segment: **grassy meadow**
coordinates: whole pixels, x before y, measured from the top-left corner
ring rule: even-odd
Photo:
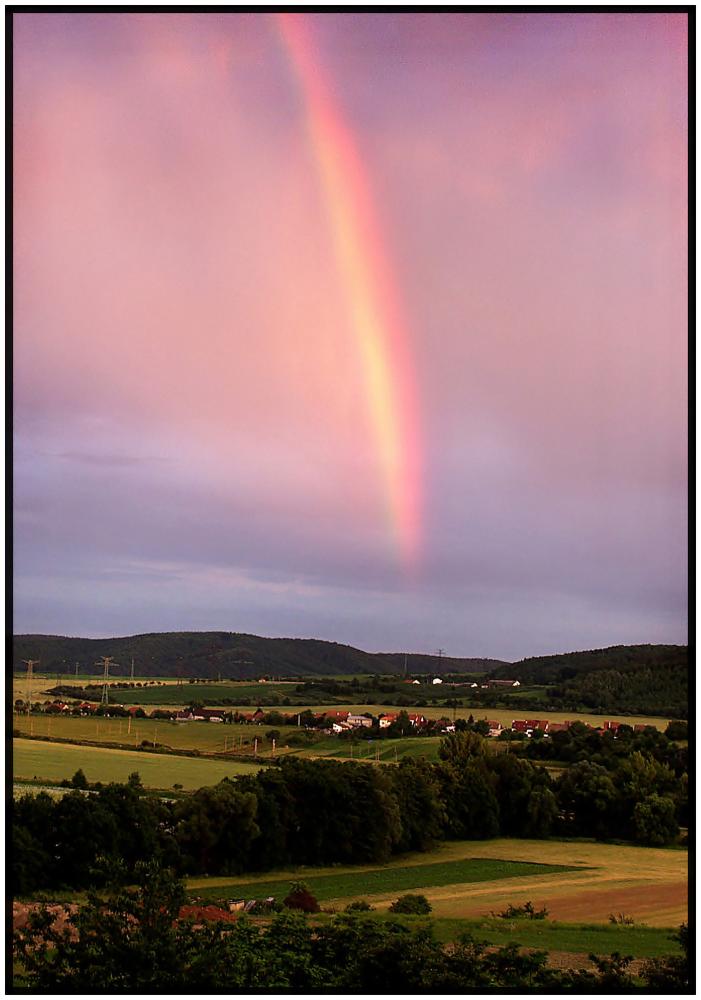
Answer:
[[[79,769],[83,770],[89,782],[125,782],[131,772],[138,771],[145,787],[170,790],[176,784],[182,785],[184,789],[193,790],[202,786],[215,784],[223,778],[238,774],[253,773],[257,768],[256,764],[235,761],[211,760],[169,755],[159,755],[133,751],[52,743],[33,740],[13,739],[13,775],[15,779],[38,779],[57,782],[70,777]]]

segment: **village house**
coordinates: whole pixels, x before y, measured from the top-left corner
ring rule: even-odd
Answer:
[[[346,722],[352,728],[358,728],[362,727],[371,728],[373,724],[373,720],[363,715],[348,714]]]
[[[493,687],[516,687],[520,686],[520,681],[512,679],[494,679],[490,680],[486,686]]]
[[[491,737],[498,737],[503,730],[503,726],[499,721],[495,720],[487,720],[487,724],[489,727],[489,731],[488,735]]]
[[[512,720],[511,729],[515,732],[521,733],[530,738],[535,730],[539,730],[545,734],[549,734],[550,723],[546,720]]]
[[[223,711],[215,709],[198,709],[188,708],[177,712],[175,718],[176,722],[195,721],[205,721],[223,723]]]
[[[384,715],[380,716],[379,721],[379,728],[383,729],[387,728],[395,722],[398,717],[396,713],[389,713]]]
[[[434,685],[438,685],[443,683],[442,679],[437,677],[432,680],[432,684]]]
[[[409,713],[408,716],[409,721],[412,725],[416,727],[425,725],[427,721],[426,717],[421,714],[413,713]]]
[[[327,724],[332,723],[343,723],[347,722],[350,713],[346,711],[333,710],[328,712],[324,713],[323,718]]]

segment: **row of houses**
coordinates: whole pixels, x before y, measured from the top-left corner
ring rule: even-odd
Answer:
[[[170,712],[159,708],[147,714],[141,706],[130,706],[126,708],[119,706],[121,714],[154,718],[168,718],[178,723],[197,721],[216,723],[234,722],[255,725],[263,724],[270,714],[259,707],[253,712],[235,712],[193,706]],[[348,710],[332,710],[319,713],[305,713],[308,727],[325,732],[339,733],[360,728],[371,728],[377,720],[379,729],[386,729],[398,721],[399,713],[382,713],[376,719],[371,716],[354,713]],[[574,721],[552,722],[546,719],[513,719],[510,726],[505,726],[497,720],[486,720],[489,737],[499,737],[506,729],[530,739],[535,731],[539,731],[547,737],[568,730]],[[68,703],[58,700],[36,703],[31,708],[49,714],[78,714],[83,716],[93,714],[102,706],[92,702]],[[405,714],[413,729],[420,730],[431,724],[434,732],[447,733],[455,732],[455,725],[446,718],[431,720],[421,713],[410,712]],[[617,733],[620,727],[629,724],[616,721],[604,721],[599,727],[576,720],[593,731]],[[301,714],[281,715],[281,724],[288,725],[300,724]],[[632,727],[635,732],[642,732],[649,727],[645,724],[636,724]],[[109,714],[109,707],[103,706],[105,714]],[[16,708],[20,708],[20,702],[16,702]]]
[[[541,719],[534,719],[530,720],[513,720],[511,724],[511,730],[524,735],[528,738],[532,737],[533,733],[537,730],[548,736],[568,730],[574,723],[569,720],[562,722],[553,722]],[[576,720],[592,731],[616,733],[625,723],[614,721],[605,721],[599,726],[594,726],[589,723],[583,723],[583,720]],[[498,736],[505,729],[497,721],[487,721],[490,728],[489,736]],[[649,728],[647,724],[636,724],[631,728],[636,732],[642,732]]]

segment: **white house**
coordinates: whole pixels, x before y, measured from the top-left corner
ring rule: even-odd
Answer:
[[[347,718],[347,724],[354,728],[363,727],[372,728],[372,720],[363,715],[359,715],[349,714]]]
[[[442,684],[443,682],[441,678],[434,678],[432,682],[434,684],[432,685]]]

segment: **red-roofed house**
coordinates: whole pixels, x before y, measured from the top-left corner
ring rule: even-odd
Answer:
[[[421,726],[425,725],[427,721],[426,717],[421,714],[413,713],[409,713],[408,718],[410,722],[413,726]]]
[[[540,730],[543,732],[548,732],[549,724],[548,720],[527,720],[527,728],[532,731],[536,729]]]
[[[350,713],[347,711],[342,711],[334,710],[325,713],[325,718],[327,722],[346,722]]]

